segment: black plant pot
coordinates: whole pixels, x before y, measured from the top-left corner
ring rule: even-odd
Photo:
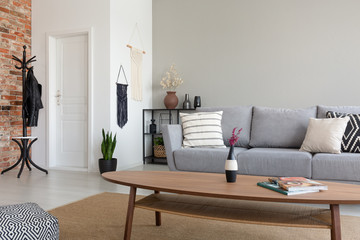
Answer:
[[[112,160],[105,160],[102,158],[100,159],[99,160],[99,169],[101,174],[105,172],[114,171],[116,171],[117,163],[117,159],[115,158],[110,159]]]

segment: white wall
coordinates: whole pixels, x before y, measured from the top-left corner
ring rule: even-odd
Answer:
[[[118,143],[114,155],[118,160],[118,169],[122,169],[137,165],[142,163],[142,108],[151,108],[152,92],[152,1],[146,0],[111,0],[110,3],[110,60],[110,70],[111,84],[110,82],[111,94],[111,129],[117,133],[117,137]],[[130,49],[126,47],[136,23],[137,23],[140,30],[142,40],[146,53],[143,57],[143,77],[142,82],[143,86],[143,101],[135,101],[131,99],[131,89],[132,85],[131,80]],[[116,80],[120,64],[124,67],[127,78],[129,82],[128,93],[128,123],[121,129],[117,126],[116,113],[117,115],[116,98]],[[142,45],[137,34],[135,34],[130,44],[141,49]],[[120,82],[124,83],[124,79],[121,74]]]
[[[290,107],[300,107],[320,104],[335,105],[359,105],[360,69],[360,33],[359,29],[360,17],[360,1],[350,0],[341,1],[333,0],[222,0],[153,0],[153,66],[153,107],[163,107],[164,90],[160,89],[159,82],[162,75],[172,63],[175,63],[184,80],[184,84],[178,88],[179,103],[182,104],[185,93],[190,93],[192,103],[194,95],[201,95],[203,106],[255,105]]]
[[[60,1],[52,0],[32,0],[32,54],[37,56],[37,61],[34,65],[34,72],[38,80],[43,86],[43,95],[42,99],[45,104],[45,109],[40,110],[40,117],[38,127],[33,129],[33,135],[38,136],[39,140],[33,147],[33,158],[35,162],[42,166],[46,166],[47,162],[45,149],[46,143],[46,124],[47,100],[46,71],[46,33],[52,33],[87,28],[93,28],[93,87],[94,91],[93,100],[93,131],[94,135],[93,144],[93,152],[88,153],[92,160],[90,167],[92,169],[96,169],[97,165],[95,161],[100,155],[99,147],[101,139],[101,128],[110,128],[110,119],[103,116],[110,116],[110,98],[109,94],[110,90],[110,76],[109,72],[110,56],[109,57],[110,48],[109,44],[110,40],[110,20],[109,16],[110,8],[110,4],[109,0],[78,0],[74,1],[70,0],[64,0]]]
[[[90,170],[95,172],[98,168],[97,162],[101,155],[100,148],[101,138],[101,129],[116,131],[118,135],[118,144],[114,156],[119,159],[118,169],[141,163],[142,159],[141,151],[142,147],[141,122],[142,107],[151,107],[152,71],[152,7],[152,2],[144,0],[123,0],[119,1],[111,0],[64,0],[60,1],[50,0],[32,0],[32,54],[37,56],[37,61],[34,65],[35,73],[38,80],[43,86],[43,95],[42,99],[45,104],[45,109],[40,111],[39,123],[37,128],[33,128],[33,134],[39,137],[38,141],[33,147],[33,158],[38,165],[47,167],[47,162],[45,149],[46,143],[46,114],[48,110],[46,104],[47,95],[46,74],[46,33],[53,33],[86,28],[92,28],[93,32],[92,50],[93,54],[93,120],[93,134],[92,145],[93,151],[88,153],[91,159]],[[134,25],[138,21],[147,53],[144,58],[143,84],[144,90],[144,100],[140,102],[135,102],[129,99],[129,123],[121,130],[116,124],[116,88],[115,84],[117,71],[120,63],[124,65],[129,80],[131,80],[129,50],[126,45]]]

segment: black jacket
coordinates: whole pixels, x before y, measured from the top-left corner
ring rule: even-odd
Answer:
[[[38,82],[34,75],[32,66],[28,71],[27,76],[25,83],[24,105],[23,105],[25,113],[25,116],[27,120],[27,126],[37,126],[39,109],[43,108],[43,105],[41,99],[42,86]]]

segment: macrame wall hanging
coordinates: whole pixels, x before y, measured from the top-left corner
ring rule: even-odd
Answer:
[[[127,91],[128,83],[123,66],[121,64],[119,70],[116,83],[117,87],[117,123],[120,128],[124,128],[122,127],[127,123],[128,119],[128,112],[127,95]],[[124,77],[126,81],[126,85],[118,82],[121,71],[123,72]]]
[[[132,82],[131,91],[131,98],[134,100],[138,101],[142,101],[142,60],[143,56],[146,52],[143,50],[138,49],[129,44],[130,43],[135,33],[136,32],[137,32],[140,40],[141,46],[144,49],[142,40],[139,28],[137,22],[130,37],[129,42],[126,46],[130,48],[131,68],[131,84]]]

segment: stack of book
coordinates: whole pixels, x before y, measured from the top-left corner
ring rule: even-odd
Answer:
[[[257,183],[257,185],[286,195],[292,195],[310,193],[322,191],[328,189],[327,186],[321,183],[302,177],[272,177],[267,180],[269,181],[261,182]]]

